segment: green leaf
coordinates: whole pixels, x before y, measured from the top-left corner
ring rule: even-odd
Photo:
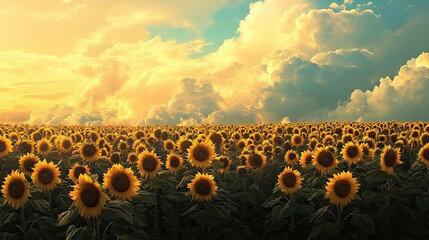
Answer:
[[[296,211],[296,206],[297,205],[288,203],[288,204],[285,205],[279,212],[278,218],[281,219],[283,219],[294,215]]]
[[[328,206],[322,207],[317,210],[313,215],[310,220],[310,222],[319,222],[320,218],[324,216],[329,210],[329,206],[330,208],[329,204]]]
[[[77,218],[78,214],[77,210],[75,209],[70,209],[72,210],[68,210],[59,214],[58,217],[57,222],[57,226],[62,226],[67,225],[71,223]]]
[[[416,202],[419,209],[422,213],[429,211],[429,197],[419,196],[416,197]]]
[[[30,199],[28,202],[29,208],[38,211],[47,215],[50,215],[51,213],[51,207],[49,203],[44,199]]]
[[[5,211],[4,212],[0,212],[0,228],[7,224],[11,222],[15,222],[18,216],[19,215],[14,212],[10,213]]]
[[[351,224],[364,231],[373,234],[375,234],[375,227],[374,220],[369,216],[365,214],[359,213],[357,214],[353,214],[351,220]]]
[[[102,219],[106,220],[110,220],[121,219],[125,221],[131,225],[133,224],[132,206],[127,206],[132,204],[126,201],[110,201],[106,208],[102,209],[101,214]]]
[[[2,232],[0,235],[0,239],[5,240],[18,240],[20,239],[13,234],[10,234],[6,232]]]
[[[87,227],[83,227],[77,228],[75,227],[77,226],[71,225],[67,230],[66,236],[67,234],[66,240],[73,240],[90,239],[94,239],[95,235],[95,231],[94,230]]]
[[[195,211],[200,212],[199,208],[198,210],[197,207],[198,209],[198,204],[197,204],[193,206],[181,214],[182,217],[186,217],[193,213]]]

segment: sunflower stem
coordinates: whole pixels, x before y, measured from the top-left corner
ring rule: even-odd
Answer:
[[[20,215],[22,228],[23,230],[23,239],[25,240],[26,238],[26,231],[27,233],[26,226],[25,217],[24,206],[21,206],[21,211]]]
[[[338,229],[338,234],[337,238],[340,239],[342,239],[341,234],[341,230],[342,226],[340,227],[341,223],[342,225],[342,221],[341,217],[343,208],[341,205],[337,205],[336,207],[337,209],[337,213],[336,222],[338,226],[337,225]]]
[[[100,222],[98,221],[98,217],[97,217],[93,219],[94,221],[95,238],[97,240],[99,240],[99,232]]]

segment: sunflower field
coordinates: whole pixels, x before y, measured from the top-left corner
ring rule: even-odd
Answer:
[[[429,122],[396,122],[392,121],[370,123],[342,122],[199,126],[146,126],[140,127],[118,126],[40,126],[0,124],[0,239],[196,239],[429,239]]]

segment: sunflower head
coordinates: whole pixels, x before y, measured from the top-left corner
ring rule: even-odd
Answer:
[[[226,172],[230,169],[231,161],[228,157],[224,156],[220,156],[216,158],[216,160],[221,162],[222,163],[218,170],[222,173]]]
[[[89,176],[91,174],[90,171],[89,167],[85,165],[81,165],[77,163],[69,170],[69,175],[68,175],[70,179],[74,182],[78,182],[79,178],[80,175],[82,174],[86,175],[85,174]]]
[[[312,157],[313,157],[312,163],[318,171],[319,171],[323,174],[325,174],[331,171],[336,168],[338,164],[338,160],[336,159],[334,154],[326,148],[319,148],[313,153]]]
[[[195,141],[191,147],[188,152],[188,159],[192,166],[200,168],[205,169],[210,166],[210,165],[212,161],[216,156],[213,145],[210,141],[201,142]]]
[[[102,191],[98,182],[94,182],[88,175],[81,174],[77,183],[73,186],[73,190],[69,194],[74,203],[74,206],[77,208],[80,215],[85,218],[97,217],[101,214],[101,210],[104,208],[105,204],[110,198]]]
[[[71,138],[63,136],[59,139],[58,146],[61,152],[66,153],[70,152],[73,147],[73,142]]]
[[[36,147],[38,154],[45,156],[51,153],[52,151],[52,145],[49,140],[48,140],[44,138],[37,142]]]
[[[216,195],[217,193],[218,187],[216,184],[212,175],[197,173],[194,179],[188,184],[188,188],[189,188],[193,199],[197,201],[210,201],[212,197]]]
[[[388,145],[386,146],[385,146],[382,152],[380,157],[380,161],[381,169],[387,173],[389,174],[393,174],[393,169],[395,165],[398,165],[403,163],[400,159],[400,150],[397,148],[393,148]]]
[[[252,152],[246,155],[246,166],[248,169],[259,170],[263,168],[266,164],[266,156],[263,154],[259,152]]]
[[[150,179],[155,177],[160,170],[161,169],[161,165],[162,163],[157,155],[153,150],[150,152],[145,150],[144,152],[139,155],[139,160],[138,158],[137,166],[139,170],[141,176],[145,177]]]
[[[131,200],[138,192],[140,185],[140,181],[136,177],[133,172],[131,168],[124,168],[118,164],[114,164],[104,175],[104,180],[103,187],[109,191],[110,195],[118,199],[123,200]]]
[[[34,185],[37,188],[44,191],[50,191],[54,189],[57,185],[61,183],[60,174],[60,172],[58,166],[51,162],[47,162],[46,160],[42,160],[42,161],[37,162],[33,169],[35,171],[31,174],[31,178]]]
[[[301,166],[304,168],[307,166],[312,164],[312,154],[309,150],[305,150],[307,151],[302,152],[299,160]]]
[[[285,162],[289,164],[290,165],[294,165],[298,164],[299,160],[299,158],[298,153],[294,150],[290,150],[286,152],[285,157]]]
[[[180,140],[179,141],[178,146],[179,146],[178,150],[183,153],[187,153],[189,148],[193,145],[191,141],[189,139],[183,138]]]
[[[128,145],[126,141],[121,140],[118,145],[117,147],[120,152],[124,152],[128,149]]]
[[[329,178],[327,184],[325,188],[327,192],[326,193],[326,198],[328,198],[332,204],[343,206],[348,205],[355,197],[358,191],[360,184],[358,183],[356,178],[353,178],[352,173],[348,172],[342,172],[338,174],[334,174],[334,178]]]
[[[174,151],[176,147],[174,142],[171,140],[167,140],[165,141],[164,142],[164,150],[168,152],[170,152]]]
[[[300,172],[296,171],[289,167],[286,167],[283,172],[278,175],[278,185],[284,193],[289,194],[291,194],[297,191],[302,188],[302,182],[303,178],[301,176]]]
[[[304,138],[302,136],[298,134],[293,134],[290,140],[290,141],[292,145],[292,146],[297,147],[299,147],[304,144]]]
[[[181,169],[183,165],[183,159],[179,156],[175,154],[171,153],[167,156],[166,164],[166,168],[173,172],[175,172]]]
[[[88,161],[97,161],[101,156],[99,148],[97,147],[95,143],[89,142],[82,144],[82,146],[80,148],[80,155],[83,160]]]
[[[2,193],[6,203],[12,207],[12,208],[17,209],[23,206],[28,200],[31,195],[30,191],[30,187],[28,183],[25,178],[24,174],[17,171],[13,171],[8,175],[7,175],[4,182],[2,186]]]
[[[33,169],[36,163],[38,163],[40,160],[41,159],[37,156],[31,153],[27,153],[26,155],[21,156],[19,160],[20,168],[24,173],[30,176],[34,171]]]
[[[127,157],[127,161],[128,163],[133,165],[136,164],[138,160],[138,155],[134,152],[130,152],[132,153],[129,153]]]
[[[358,144],[354,142],[347,142],[349,143],[345,144],[341,152],[343,159],[345,159],[348,163],[350,165],[354,163],[356,163],[362,160],[363,156],[363,151],[362,147]]]
[[[121,157],[120,152],[115,152],[111,154],[109,160],[110,163],[112,164],[116,164],[121,162]]]
[[[16,147],[20,152],[27,153],[32,153],[34,149],[34,148],[30,141],[24,140],[20,140],[16,143]]]
[[[425,145],[419,150],[418,157],[426,166],[428,169],[429,167],[429,143]]]
[[[7,155],[11,152],[12,152],[12,148],[11,141],[7,138],[3,138],[5,137],[0,136],[0,158],[1,158]]]

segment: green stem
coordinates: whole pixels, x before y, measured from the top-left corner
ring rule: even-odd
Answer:
[[[20,212],[21,223],[23,230],[23,239],[25,240],[26,238],[26,231],[27,233],[26,226],[25,217],[24,206],[21,206],[21,214]]]
[[[100,222],[98,221],[98,217],[93,219],[94,221],[95,237],[96,240],[99,240],[99,232]]]
[[[340,226],[342,222],[341,216],[343,208],[341,205],[337,205],[336,208],[337,206],[337,215],[336,222],[338,226],[336,227],[340,228],[338,230],[338,234],[337,238],[342,240],[341,231],[342,226],[341,228]]]

